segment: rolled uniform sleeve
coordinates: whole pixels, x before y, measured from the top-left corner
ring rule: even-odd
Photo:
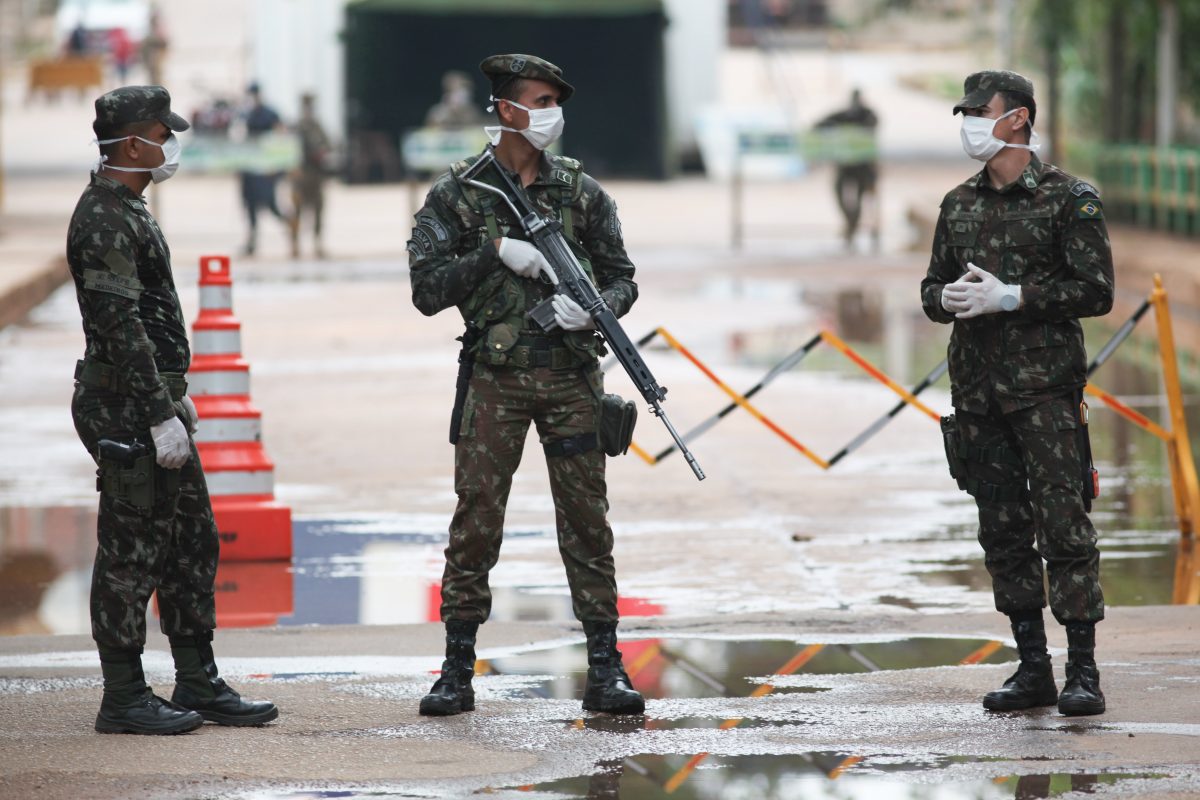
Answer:
[[[926,275],[921,284],[922,307],[927,317],[933,321],[944,324],[954,322],[955,316],[943,308],[941,301],[942,291],[945,285],[957,281],[961,275],[960,267],[951,257],[944,205],[940,210],[935,230],[930,263]]]
[[[591,179],[587,177],[583,194],[588,198],[586,212],[587,226],[581,243],[590,257],[598,288],[609,307],[618,318],[629,311],[638,296],[637,286],[633,279],[635,269],[626,251],[616,205],[612,198]]]
[[[114,367],[140,411],[152,426],[176,415],[170,395],[160,379],[154,357],[154,351],[139,313],[139,301],[143,287],[137,275],[137,256],[132,231],[101,230],[89,234],[78,250],[78,257],[71,260],[85,326],[91,333],[91,355]]]
[[[1114,290],[1114,275],[1111,248],[1100,200],[1090,191],[1079,197],[1071,196],[1063,209],[1061,248],[1060,258],[1063,268],[1052,273],[1044,283],[1034,282],[1022,286],[1022,311],[1029,317],[1053,321],[1104,315],[1112,309]]]
[[[487,275],[502,264],[494,243],[489,238],[478,246],[463,251],[470,244],[464,241],[464,233],[457,214],[452,213],[441,196],[439,183],[430,193],[425,204],[415,216],[415,225],[407,245],[414,305],[425,315],[430,316],[463,302]]]

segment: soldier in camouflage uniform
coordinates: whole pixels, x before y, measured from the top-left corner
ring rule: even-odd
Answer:
[[[1009,710],[1056,704],[1063,715],[1098,714],[1106,709],[1094,656],[1095,624],[1105,616],[1095,530],[1088,516],[1092,492],[1083,390],[1086,380],[1086,356],[1079,318],[1107,314],[1113,302],[1114,278],[1110,246],[1097,189],[1036,157],[1032,126],[1036,113],[1032,83],[1012,72],[978,72],[968,77],[954,113],[963,112],[963,149],[987,166],[945,196],[938,219],[930,265],[922,286],[923,309],[932,321],[954,324],[948,353],[955,415],[943,421],[952,474],[977,502],[985,563],[992,578],[996,608],[1009,616],[1021,659],[1017,673],[983,700],[986,709]],[[1049,604],[1055,619],[1066,627],[1069,648],[1065,688],[1058,694],[1047,652],[1042,610],[1046,604],[1043,560],[1049,577]]]
[[[487,574],[499,558],[506,502],[531,421],[546,453],[559,540],[576,615],[587,634],[589,668],[583,708],[614,713],[642,713],[644,700],[631,686],[616,645],[617,605],[612,533],[606,519],[605,455],[597,446],[597,416],[603,380],[598,366],[599,345],[589,314],[561,294],[555,300],[557,330],[547,335],[526,318],[526,312],[553,293],[547,261],[525,237],[519,221],[492,195],[459,181],[474,158],[456,164],[436,181],[418,214],[408,247],[414,304],[427,316],[455,306],[465,319],[473,370],[457,430],[453,431],[457,507],[451,522],[442,587],[441,617],[446,626],[446,658],[439,679],[419,707],[423,715],[449,715],[473,709],[474,636],[492,608]],[[627,312],[637,297],[633,266],[626,253],[614,202],[575,160],[543,152],[562,129],[561,105],[574,92],[557,66],[531,55],[500,55],[482,61],[481,70],[490,78],[499,125],[491,129],[497,161],[544,215],[563,221],[565,236],[617,317]]]
[[[295,219],[290,229],[292,257],[300,257],[299,238],[301,222],[306,213],[311,216],[315,257],[322,259],[326,257],[321,238],[325,195],[324,188],[330,145],[329,139],[315,114],[313,94],[307,93],[301,96],[301,116],[296,129],[301,151],[301,163],[292,176],[292,196]]]
[[[103,700],[94,728],[104,733],[176,734],[197,728],[206,719],[229,725],[260,725],[279,714],[271,702],[246,702],[218,676],[211,643],[215,626],[214,581],[218,558],[218,537],[203,473],[191,436],[198,419],[184,377],[191,361],[186,328],[173,280],[169,250],[141,195],[149,183],[168,179],[178,166],[179,144],[173,132],[187,130],[188,123],[170,110],[170,95],[160,86],[128,86],[96,99],[94,128],[102,157],[75,209],[67,235],[67,256],[81,312],[86,345],[84,358],[76,366],[72,414],[79,437],[98,465],[99,513],[91,595],[91,620],[104,678]],[[141,664],[147,602],[157,590],[161,630],[168,636],[176,669],[176,686],[170,703],[154,694],[145,682]]]

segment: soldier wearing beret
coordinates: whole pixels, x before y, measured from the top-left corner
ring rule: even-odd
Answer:
[[[414,305],[428,316],[456,306],[467,324],[463,356],[473,367],[458,427],[454,430],[457,507],[451,522],[442,587],[441,617],[446,626],[446,656],[440,676],[420,705],[422,715],[448,715],[474,709],[472,678],[477,627],[488,618],[492,604],[487,575],[499,557],[507,499],[531,421],[535,425],[546,456],[556,516],[559,547],[565,565],[575,614],[587,635],[589,666],[583,708],[613,713],[642,713],[645,701],[632,687],[617,648],[617,601],[612,532],[606,518],[605,454],[597,448],[597,419],[602,382],[598,361],[600,347],[590,315],[563,294],[555,300],[557,329],[548,335],[526,318],[526,312],[553,293],[546,260],[526,236],[511,210],[458,178],[477,160],[471,157],[438,178],[417,215],[408,247]],[[574,93],[558,67],[536,56],[513,54],[488,57],[479,67],[490,80],[498,125],[489,127],[498,163],[546,217],[561,220],[569,244],[617,317],[627,312],[637,297],[634,269],[626,253],[615,203],[575,160],[545,152],[563,130],[562,106]]]
[[[198,419],[185,387],[190,354],[183,314],[175,288],[167,243],[141,195],[149,183],[167,180],[179,165],[180,145],[175,135],[190,125],[171,110],[169,93],[160,86],[127,86],[96,99],[94,129],[100,149],[100,161],[72,216],[67,237],[67,257],[81,312],[86,345],[84,357],[76,366],[72,413],[77,433],[98,466],[99,512],[90,606],[93,637],[97,644],[104,681],[103,697],[94,728],[103,733],[172,734],[191,730],[209,720],[228,725],[261,725],[279,715],[273,703],[245,701],[219,677],[211,645],[215,621],[214,581],[218,557],[218,537],[200,461],[192,437]],[[177,673],[171,702],[157,696],[146,684],[142,668],[147,602],[157,592],[161,629],[168,637]]]
[[[1009,616],[1020,655],[1018,671],[999,689],[984,696],[983,706],[996,711],[1055,705],[1065,715],[1101,714],[1106,708],[1094,654],[1095,626],[1104,616],[1096,532],[1088,516],[1094,491],[1082,390],[1086,382],[1086,357],[1080,318],[1107,314],[1113,303],[1114,272],[1101,201],[1096,188],[1039,159],[1033,125],[1036,113],[1032,82],[1014,72],[988,71],[969,75],[954,113],[963,113],[961,137],[966,153],[987,166],[945,196],[937,223],[930,264],[921,288],[923,309],[932,321],[954,324],[948,351],[954,414],[942,422],[952,474],[978,505],[979,535],[998,610]],[[1056,620],[1066,628],[1068,651],[1065,687],[1058,693],[1046,647],[1043,572],[1048,573],[1049,605]]]

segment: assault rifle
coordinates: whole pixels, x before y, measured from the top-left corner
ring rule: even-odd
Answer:
[[[557,280],[556,293],[566,294],[590,314],[597,330],[627,373],[654,415],[662,421],[697,478],[703,481],[705,474],[661,407],[668,389],[658,384],[614,314],[582,268],[564,238],[560,221],[543,218],[522,191],[496,161],[493,147],[489,145],[476,163],[463,173],[460,179],[472,186],[500,197],[519,220],[526,234],[548,262]],[[529,312],[529,316],[544,330],[549,331],[556,327],[548,298]],[[490,167],[504,188],[499,188],[478,179]]]

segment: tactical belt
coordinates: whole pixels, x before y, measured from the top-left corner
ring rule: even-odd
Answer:
[[[121,371],[109,364],[93,359],[77,360],[74,378],[78,381],[86,385],[111,391],[120,394],[130,394],[129,386],[122,376]],[[159,372],[158,376],[174,402],[179,400],[187,393],[187,382],[183,373]]]
[[[573,369],[584,364],[585,360],[569,348],[565,346],[561,338],[553,337],[519,335],[516,344],[509,352],[509,363],[523,368],[547,367],[553,370]]]

